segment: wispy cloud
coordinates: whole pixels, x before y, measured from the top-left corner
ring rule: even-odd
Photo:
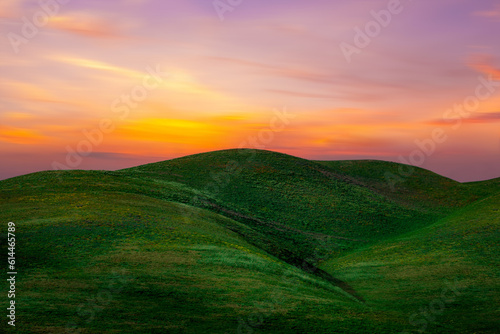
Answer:
[[[34,130],[24,128],[0,125],[0,142],[4,142],[18,144],[42,144],[46,141],[47,137]]]
[[[478,11],[474,12],[474,15],[488,18],[500,20],[500,4],[496,4],[492,9],[484,11]]]
[[[74,12],[76,13],[71,13],[61,16],[57,16],[50,19],[49,26],[50,28],[64,32],[75,34],[88,37],[99,38],[122,38],[123,36],[118,25],[109,19],[100,17],[94,14],[81,12]]]
[[[489,112],[487,113],[478,113],[470,117],[465,118],[461,118],[460,121],[464,123],[484,123],[482,124],[500,122],[500,112]],[[425,122],[425,124],[431,125],[442,126],[455,126],[457,121],[456,119],[451,119],[447,120],[441,119],[433,119]]]
[[[297,67],[288,67],[277,65],[266,64],[249,60],[224,57],[206,57],[208,58],[217,61],[223,62],[227,64],[233,64],[243,66],[252,67],[259,70],[264,74],[275,76],[285,77],[286,78],[307,81],[318,83],[324,83],[331,84],[335,82],[333,79],[333,75],[329,74],[323,74],[306,69],[302,69]]]
[[[134,78],[141,78],[144,76],[144,72],[137,71],[127,68],[107,63],[103,61],[91,59],[87,59],[73,56],[61,55],[50,56],[50,59],[57,61],[75,66],[93,69],[110,72],[121,75]]]
[[[500,67],[495,66],[496,61],[495,57],[491,55],[487,54],[478,54],[470,57],[468,63],[470,67],[476,70],[481,73],[492,76],[496,80],[500,80]]]
[[[287,90],[277,89],[266,89],[266,91],[283,95],[294,97],[316,98],[325,99],[333,99],[337,97],[333,95],[323,94],[314,93],[300,92]]]

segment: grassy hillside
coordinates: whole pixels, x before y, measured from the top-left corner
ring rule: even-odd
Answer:
[[[266,311],[266,318],[277,328],[283,327],[287,314],[307,314],[309,308],[328,309],[346,306],[358,309],[357,303],[340,289],[281,261],[249,243],[226,226],[238,226],[239,223],[211,212],[168,201],[130,192],[130,180],[121,180],[104,172],[64,172],[58,184],[57,172],[38,173],[1,182],[1,221],[16,221],[18,277],[17,286],[18,322],[15,331],[27,333],[65,333],[67,325],[74,324],[85,333],[109,332],[150,333],[188,333],[236,331],[240,317],[247,323],[260,308]],[[6,235],[2,235],[2,262],[7,251],[5,243]],[[307,329],[308,324],[294,324],[299,328]],[[320,317],[312,316],[311,322],[320,322]]]
[[[480,199],[500,191],[500,178],[493,180],[463,184],[421,168],[392,162],[369,160],[355,160],[353,161],[317,161],[317,162],[352,182],[382,194],[394,200],[411,207],[425,208],[437,212],[450,213],[454,210]]]
[[[500,238],[500,193],[472,204],[428,227],[414,231],[365,249],[359,250],[339,259],[328,261],[322,265],[324,269],[335,272],[338,277],[347,281],[365,297],[368,304],[379,310],[385,310],[385,315],[406,326],[407,332],[425,331],[435,333],[495,333],[498,326],[500,298],[499,289],[500,269],[500,247],[498,242]]]
[[[199,199],[204,200],[206,207],[237,219],[245,219],[246,224],[263,233],[274,235],[304,258],[311,256],[317,242],[326,242],[332,246],[330,254],[324,254],[325,257],[334,256],[389,236],[397,235],[431,223],[441,217],[440,212],[406,206],[397,201],[369,188],[355,183],[318,163],[275,152],[251,150],[226,150],[195,155],[167,161],[140,166],[122,171],[125,175],[143,180],[150,179],[156,182],[179,182],[200,192],[193,203],[197,205]]]
[[[227,150],[196,155],[119,171],[57,171],[36,173],[0,181],[0,221],[16,223],[16,252],[18,271],[16,289],[17,321],[15,330],[2,321],[1,330],[23,333],[391,333],[423,328],[423,319],[417,315],[410,324],[408,317],[437,298],[445,280],[455,281],[463,293],[457,301],[447,303],[438,323],[425,326],[428,333],[493,333],[498,302],[497,247],[499,214],[498,180],[467,184],[460,184],[436,175],[431,180],[423,170],[421,180],[401,186],[421,193],[412,199],[400,189],[402,196],[390,194],[376,178],[383,172],[372,165],[350,169],[267,151],[247,150]],[[0,261],[7,263],[6,227],[0,234]],[[444,196],[443,184],[452,188],[449,201],[431,203],[426,196]]]

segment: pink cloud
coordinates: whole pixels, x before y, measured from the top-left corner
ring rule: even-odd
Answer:
[[[488,113],[479,113],[474,116],[466,118],[461,119],[461,122],[466,123],[485,123],[500,122],[500,112],[492,112]],[[442,119],[436,119],[425,122],[425,124],[441,126],[457,126],[457,120],[455,119],[446,120]]]
[[[496,80],[500,80],[500,68],[495,65],[494,64],[496,60],[492,55],[482,54],[472,56],[469,60],[468,65],[472,68],[483,74],[490,75]]]
[[[79,15],[77,16],[61,16],[53,18],[50,22],[49,26],[54,29],[57,30],[76,34],[89,37],[108,38],[114,38],[119,36],[114,26],[103,20],[83,15]]]
[[[495,19],[500,19],[500,5],[497,4],[493,9],[484,11],[478,11],[474,13],[477,16],[485,17]]]

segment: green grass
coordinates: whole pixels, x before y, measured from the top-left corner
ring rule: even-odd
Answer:
[[[366,298],[368,304],[387,312],[387,316],[393,316],[395,322],[406,323],[407,329],[417,330],[425,326],[429,332],[444,333],[480,333],[495,332],[494,328],[498,326],[500,298],[499,289],[500,269],[500,247],[498,243],[500,239],[500,193],[474,203],[464,208],[428,227],[399,236],[371,247],[354,252],[344,257],[325,262],[322,267],[349,282]],[[457,286],[460,294],[452,302],[446,303],[443,313],[435,315],[436,322],[432,323],[420,315],[413,320],[419,323],[417,327],[409,323],[409,316],[421,313],[420,309],[441,298],[441,294],[447,287],[447,281]]]
[[[7,331],[23,333],[333,333],[396,333],[423,328],[423,318],[417,316],[418,327],[409,322],[410,316],[438,298],[447,281],[456,282],[463,293],[425,328],[427,333],[495,333],[498,316],[498,260],[500,179],[468,184],[461,184],[421,169],[392,192],[384,183],[383,174],[399,166],[383,162],[315,162],[273,152],[252,150],[227,150],[191,156],[119,171],[76,171],[42,172],[0,181],[0,219],[3,223],[0,261],[6,263],[6,222],[16,222],[16,252],[18,272],[16,288],[17,328],[7,327],[5,319],[0,326]],[[74,322],[78,330],[67,329]],[[7,298],[0,305],[7,307]]]
[[[327,256],[337,255],[383,238],[405,232],[432,223],[439,218],[441,214],[425,209],[409,207],[380,193],[338,177],[332,170],[314,162],[274,152],[249,150],[226,150],[191,156],[142,166],[121,171],[125,175],[143,180],[148,179],[183,183],[201,193],[199,197],[211,203],[208,208],[220,207],[252,218],[246,220],[246,224],[261,232],[274,235],[302,257],[311,256],[311,247],[321,241],[327,241],[336,247]]]
[[[421,168],[392,162],[367,160],[358,160],[354,161],[316,161],[320,164],[335,172],[338,176],[382,194],[406,206],[433,210],[435,212],[449,213],[456,209],[464,206],[482,198],[500,191],[500,177],[493,180],[463,184]]]

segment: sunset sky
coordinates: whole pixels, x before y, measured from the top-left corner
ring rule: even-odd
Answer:
[[[63,166],[74,169],[118,169],[212,150],[254,146],[310,159],[333,160],[347,159],[414,160],[420,166],[460,181],[469,181],[500,177],[500,2],[495,0],[415,0],[411,1],[303,0],[58,0],[0,0],[0,179]],[[277,114],[287,115],[284,122]]]

